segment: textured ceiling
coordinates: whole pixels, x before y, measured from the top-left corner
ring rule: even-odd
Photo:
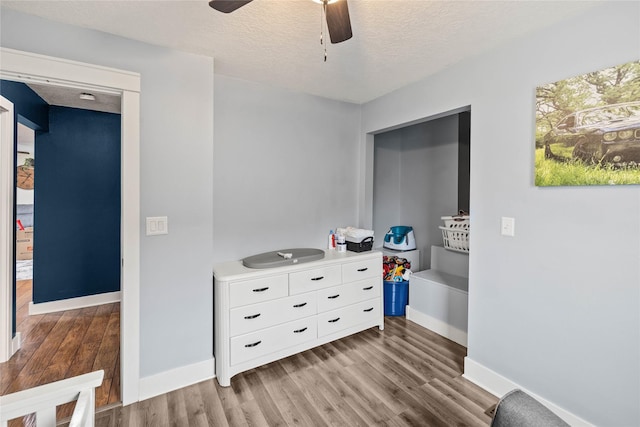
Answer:
[[[86,90],[57,86],[31,83],[27,85],[50,105],[70,107],[75,108],[119,114],[121,111],[121,96],[95,92],[89,93],[94,96],[95,100],[84,100],[80,98],[80,95],[88,92]]]
[[[216,73],[345,101],[363,103],[439,71],[465,58],[490,49],[512,38],[546,26],[596,5],[599,1],[514,1],[350,0],[349,5],[354,37],[346,42],[328,46],[328,61],[323,63],[322,47],[319,42],[321,10],[319,5],[310,0],[256,0],[229,15],[211,9],[206,0],[156,1],[100,1],[94,0],[72,1],[2,1],[2,6],[53,20],[102,31],[141,41],[185,51],[214,57]]]

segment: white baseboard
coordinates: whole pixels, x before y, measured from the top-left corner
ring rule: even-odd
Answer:
[[[80,297],[42,303],[35,304],[32,302],[29,303],[29,315],[44,314],[49,313],[76,309],[89,307],[99,305],[112,303],[120,301],[120,291],[112,292]]]
[[[185,387],[203,381],[213,378],[215,375],[215,360],[212,358],[205,361],[163,372],[147,377],[141,378],[139,382],[139,400],[141,401]]]
[[[13,356],[21,347],[21,332],[16,332],[11,342],[11,356]]]
[[[501,397],[513,389],[519,389],[533,397],[573,427],[594,427],[593,425],[570,412],[539,396],[516,383],[504,377],[499,374],[467,357],[465,357],[464,364],[464,372],[463,377],[476,384],[497,397]]]
[[[467,332],[459,329],[447,323],[407,306],[406,309],[406,318],[416,323],[465,347],[467,346]]]

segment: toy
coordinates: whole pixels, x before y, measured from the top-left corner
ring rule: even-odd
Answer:
[[[392,281],[399,282],[403,281],[408,280],[411,273],[411,265],[409,261],[404,258],[402,258],[395,256],[383,256],[383,280],[388,281]]]

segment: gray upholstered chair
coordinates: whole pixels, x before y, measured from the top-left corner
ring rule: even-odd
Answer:
[[[497,405],[491,427],[570,427],[568,424],[546,407],[532,397],[520,390],[516,389],[511,391],[502,397]]]

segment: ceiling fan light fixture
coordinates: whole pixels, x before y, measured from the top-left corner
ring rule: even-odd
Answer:
[[[325,0],[311,0],[314,2],[320,4],[324,4],[325,2]],[[332,4],[340,0],[326,0],[327,5],[328,4]]]

